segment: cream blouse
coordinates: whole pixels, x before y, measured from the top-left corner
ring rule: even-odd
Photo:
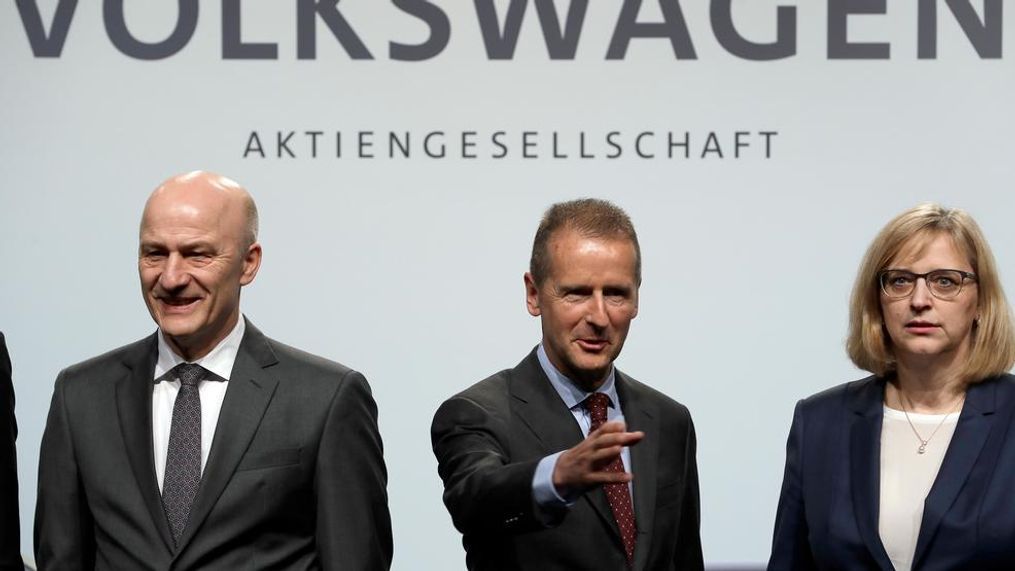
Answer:
[[[922,520],[925,500],[936,478],[959,418],[959,411],[945,415],[908,413],[913,427],[908,422],[905,413],[885,406],[881,438],[879,518],[879,532],[881,540],[894,566],[897,571],[910,571]],[[914,431],[913,426],[923,440],[929,440],[922,455],[918,451],[921,443]]]

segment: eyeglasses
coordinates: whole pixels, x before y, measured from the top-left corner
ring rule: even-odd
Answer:
[[[914,292],[918,278],[923,278],[931,294],[935,297],[942,300],[951,300],[959,295],[965,282],[969,281],[976,282],[978,277],[973,273],[950,269],[940,269],[921,274],[899,269],[889,269],[881,271],[878,276],[880,285],[883,292],[888,298],[897,299],[909,297]]]

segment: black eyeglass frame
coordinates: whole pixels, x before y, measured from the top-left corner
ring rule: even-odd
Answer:
[[[936,298],[947,301],[954,299],[960,294],[966,281],[978,282],[978,278],[975,273],[954,269],[942,268],[929,271],[925,273],[917,273],[906,270],[893,268],[889,268],[878,272],[878,281],[882,293],[891,299],[903,299],[911,296],[915,290],[917,280],[923,278],[931,295]],[[949,297],[944,297],[935,292],[934,287],[930,285],[933,280],[927,279],[934,274],[939,274],[943,272],[952,272],[960,275],[961,279],[954,294]],[[903,295],[894,295],[886,289],[886,277],[893,272],[901,273],[908,277],[912,278],[913,282],[912,289],[907,293]]]

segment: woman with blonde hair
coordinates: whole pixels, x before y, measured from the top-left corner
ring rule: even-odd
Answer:
[[[829,389],[797,403],[788,440],[786,466],[776,521],[770,569],[990,570],[1015,568],[1015,377],[1005,373],[1015,364],[1015,328],[989,246],[975,221],[965,212],[928,203],[903,212],[886,225],[871,244],[861,264],[852,293],[847,351],[854,364],[874,375]]]

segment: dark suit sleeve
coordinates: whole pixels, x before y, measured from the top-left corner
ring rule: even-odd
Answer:
[[[774,571],[791,570],[795,571],[817,569],[816,565],[810,549],[801,478],[803,428],[802,402],[797,404],[787,444],[786,463],[781,494],[777,510],[772,551],[768,569]]]
[[[40,451],[39,481],[35,520],[35,555],[39,571],[89,569],[94,568],[95,552],[93,523],[79,476],[64,397],[64,372],[57,379]]]
[[[15,443],[17,430],[14,407],[15,403],[12,379],[12,368],[3,333],[0,333],[0,570],[16,569],[20,571],[23,567],[20,552],[20,525],[18,503],[17,469]]]
[[[343,379],[334,397],[321,440],[315,478],[315,490],[317,501],[317,545],[323,569],[376,570],[389,569],[392,557],[392,536],[386,489],[387,478],[381,439],[377,425],[377,409],[366,380],[360,373],[351,370]]]
[[[546,527],[546,519],[559,521],[563,514],[543,514],[536,509],[532,491],[532,481],[539,458],[521,462],[512,462],[507,447],[508,430],[503,417],[506,412],[494,410],[471,399],[459,396],[446,401],[436,412],[431,429],[432,446],[438,462],[438,470],[445,487],[443,498],[457,529],[465,534],[504,533],[517,533]]]
[[[700,536],[700,500],[698,474],[696,462],[696,435],[693,423],[688,416],[688,428],[684,454],[685,464],[683,501],[680,508],[681,514],[678,526],[678,535],[673,559],[675,571],[682,570],[704,569],[704,564]]]

